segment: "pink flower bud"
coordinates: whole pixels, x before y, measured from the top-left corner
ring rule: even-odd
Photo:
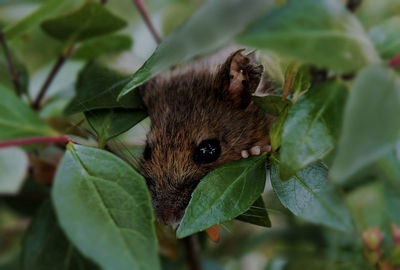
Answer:
[[[365,246],[370,250],[373,251],[378,250],[383,239],[383,236],[379,228],[377,227],[371,227],[367,229],[362,233],[362,238]]]

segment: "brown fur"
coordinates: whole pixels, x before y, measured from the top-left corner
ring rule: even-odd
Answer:
[[[179,222],[190,199],[192,192],[202,178],[210,171],[227,162],[241,158],[241,151],[256,145],[267,145],[269,141],[268,132],[273,119],[258,108],[246,96],[255,91],[253,76],[259,81],[261,76],[250,74],[252,69],[260,73],[260,66],[243,67],[246,77],[249,81],[243,82],[243,94],[232,96],[229,92],[229,87],[232,83],[231,66],[232,56],[217,71],[213,72],[206,69],[189,69],[185,71],[175,71],[170,74],[158,77],[150,81],[140,89],[152,123],[151,130],[147,136],[147,143],[151,150],[151,159],[147,161],[143,158],[141,162],[143,173],[147,179],[157,217],[162,222],[166,224],[172,224]],[[207,164],[196,164],[193,160],[194,149],[205,139],[219,139],[221,146],[221,155],[215,162]]]

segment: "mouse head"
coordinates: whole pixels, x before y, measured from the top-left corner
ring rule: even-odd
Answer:
[[[239,51],[234,53],[215,71],[196,68],[192,70],[180,71],[175,71],[171,74],[155,78],[144,85],[140,90],[151,119],[151,129],[147,136],[147,144],[141,162],[142,171],[147,180],[152,197],[153,206],[158,220],[168,225],[176,224],[180,221],[194,189],[202,178],[210,171],[227,162],[239,159],[241,155],[241,151],[255,145],[268,145],[268,130],[272,120],[251,102],[251,95],[258,87],[263,71],[262,66],[255,64],[250,58],[243,56]]]

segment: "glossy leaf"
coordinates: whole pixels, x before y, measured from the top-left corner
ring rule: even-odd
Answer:
[[[389,216],[390,210],[385,204],[385,200],[390,200],[389,194],[385,194],[384,185],[386,184],[382,181],[376,181],[364,184],[350,193],[346,196],[346,200],[350,210],[355,224],[359,230],[364,230],[372,226],[386,226],[390,224]]]
[[[71,2],[67,0],[49,0],[43,4],[33,12],[17,22],[17,23],[8,26],[4,28],[4,34],[6,39],[10,40],[25,33],[37,25],[48,17],[52,15],[57,11],[64,7],[66,3]]]
[[[392,186],[392,189],[396,189],[399,194],[400,194],[400,144],[398,144],[397,148],[385,155],[383,157],[376,161],[377,168],[382,172],[385,177],[386,181]]]
[[[276,52],[291,56],[308,63],[322,67],[332,69],[338,72],[349,72],[357,70],[369,64],[378,62],[379,58],[374,48],[368,38],[359,22],[339,1],[333,0],[306,0],[300,1],[294,0],[290,0],[284,5],[276,8],[262,16],[250,25],[243,33],[238,36],[238,42],[245,45],[252,46],[263,49],[270,49]]]
[[[60,224],[66,233],[68,237],[81,252],[99,264],[104,270],[145,269],[160,269],[157,253],[157,246],[154,225],[154,217],[149,193],[144,178],[136,172],[126,163],[108,152],[94,148],[69,144],[65,155],[57,171],[52,192],[52,198]]]
[[[400,20],[400,16],[396,16],[389,19],[378,25],[374,27],[369,31],[369,35],[377,50],[382,57],[390,59],[400,52],[400,34],[399,30]]]
[[[76,95],[65,110],[66,114],[71,114],[84,111],[88,111],[96,109],[113,108],[121,108],[144,109],[141,97],[137,91],[133,92],[122,99],[118,102],[117,97],[122,88],[129,79],[127,77],[120,74],[115,71],[99,65],[94,62],[90,63],[80,72],[76,87]]]
[[[126,26],[126,22],[108,11],[102,4],[95,2],[87,2],[77,9],[69,13],[53,18],[47,20],[41,24],[42,29],[51,36],[61,41],[76,42],[84,40],[106,34],[122,29]]]
[[[283,110],[279,116],[274,122],[271,127],[269,133],[270,137],[270,141],[272,152],[275,152],[281,145],[281,141],[284,125],[285,122],[288,116],[291,105],[289,103]]]
[[[185,214],[177,231],[177,236],[181,238],[206,229],[214,225],[234,218],[251,208],[250,207],[263,191],[266,179],[266,167],[265,169],[266,154],[253,157],[232,162],[219,167],[208,174],[204,177],[194,191],[191,199],[186,209]]]
[[[337,153],[330,171],[330,175],[334,181],[344,181],[360,169],[366,166],[385,154],[392,150],[395,144],[400,138],[400,97],[400,78],[393,71],[388,68],[380,66],[372,66],[363,70],[357,77],[355,81],[345,108],[344,119],[342,130],[339,141]]]
[[[147,112],[143,110],[119,109],[115,109],[107,109],[93,110],[84,113],[89,123],[95,131],[98,137],[99,145],[100,149],[104,147],[107,141],[126,131],[138,123],[146,117],[147,117]]]
[[[345,85],[338,81],[333,81],[320,84],[311,89],[292,106],[284,125],[281,144],[281,155],[280,176],[283,180],[287,180],[301,169],[323,157],[327,153],[332,150],[338,137],[343,116],[344,105],[347,97],[347,90]]]
[[[252,21],[264,11],[270,7],[273,1],[269,0],[254,0],[250,1],[242,0],[233,1],[229,0],[220,0],[218,1],[208,1],[181,26],[167,37],[166,37],[153,54],[144,64],[131,78],[121,92],[120,97],[128,93],[154,76],[180,62],[188,60],[203,54],[208,53],[225,45],[237,34],[241,31]]]
[[[337,193],[327,180],[328,170],[326,166],[320,163],[315,163],[310,165],[298,173],[287,181],[282,181],[279,176],[280,166],[277,156],[271,156],[271,182],[275,192],[283,205],[289,209],[292,213],[314,223],[325,225],[343,231],[349,231],[352,227],[349,214],[346,206]]]
[[[89,40],[81,43],[80,45],[73,54],[71,58],[75,59],[90,60],[109,53],[116,53],[128,50],[132,47],[133,42],[131,37],[127,35],[115,34],[113,35],[108,35],[95,38]]]
[[[14,194],[18,192],[22,185],[29,166],[29,161],[26,153],[18,148],[5,148],[0,150],[0,194]]]
[[[400,224],[400,217],[398,213],[398,212],[400,205],[400,190],[395,188],[393,188],[393,186],[386,184],[384,192],[385,192],[384,196],[385,200],[385,205],[384,207],[385,211],[381,211],[388,214],[388,218],[391,222],[395,222],[396,224]]]
[[[267,210],[266,210],[264,202],[262,197],[260,196],[246,212],[240,215],[235,219],[245,222],[264,227],[271,227],[271,222],[269,218]]]
[[[25,235],[23,242],[23,249],[21,257],[21,270],[52,270],[56,269],[71,270],[92,270],[99,269],[96,265],[81,255],[77,250],[68,240],[59,226],[52,206],[50,202],[46,201],[40,208]]]
[[[288,64],[291,60],[286,57],[286,58],[281,55],[279,55],[274,52],[267,50],[260,50],[259,53],[259,57],[258,59],[260,63],[264,66],[264,70],[266,75],[271,82],[279,86],[282,86],[284,82],[284,74]]]
[[[282,96],[278,95],[268,95],[266,96],[261,96],[263,97],[257,96],[253,96],[252,99],[254,102],[256,106],[257,106],[266,112],[275,116],[279,116],[284,110],[287,106],[291,105],[291,101],[287,99],[284,101],[282,100]]]
[[[24,103],[10,90],[5,88],[0,85],[0,140],[6,140],[26,137],[50,135],[55,135],[58,134],[49,127]]]
[[[307,65],[303,65],[299,67],[293,86],[293,102],[295,103],[300,95],[309,89],[311,85],[311,78],[310,67]]]

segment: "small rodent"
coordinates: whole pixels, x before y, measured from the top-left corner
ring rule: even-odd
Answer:
[[[151,122],[151,129],[147,136],[147,144],[141,162],[142,172],[146,179],[151,193],[153,205],[158,220],[167,225],[176,225],[182,218],[193,191],[203,177],[212,170],[225,163],[262,152],[269,151],[269,130],[274,118],[261,110],[251,101],[251,95],[259,86],[263,73],[263,67],[249,57],[241,55],[242,49],[229,56],[224,63],[215,70],[197,67],[183,70],[174,70],[170,74],[154,78],[141,87],[140,92],[148,111]]]

